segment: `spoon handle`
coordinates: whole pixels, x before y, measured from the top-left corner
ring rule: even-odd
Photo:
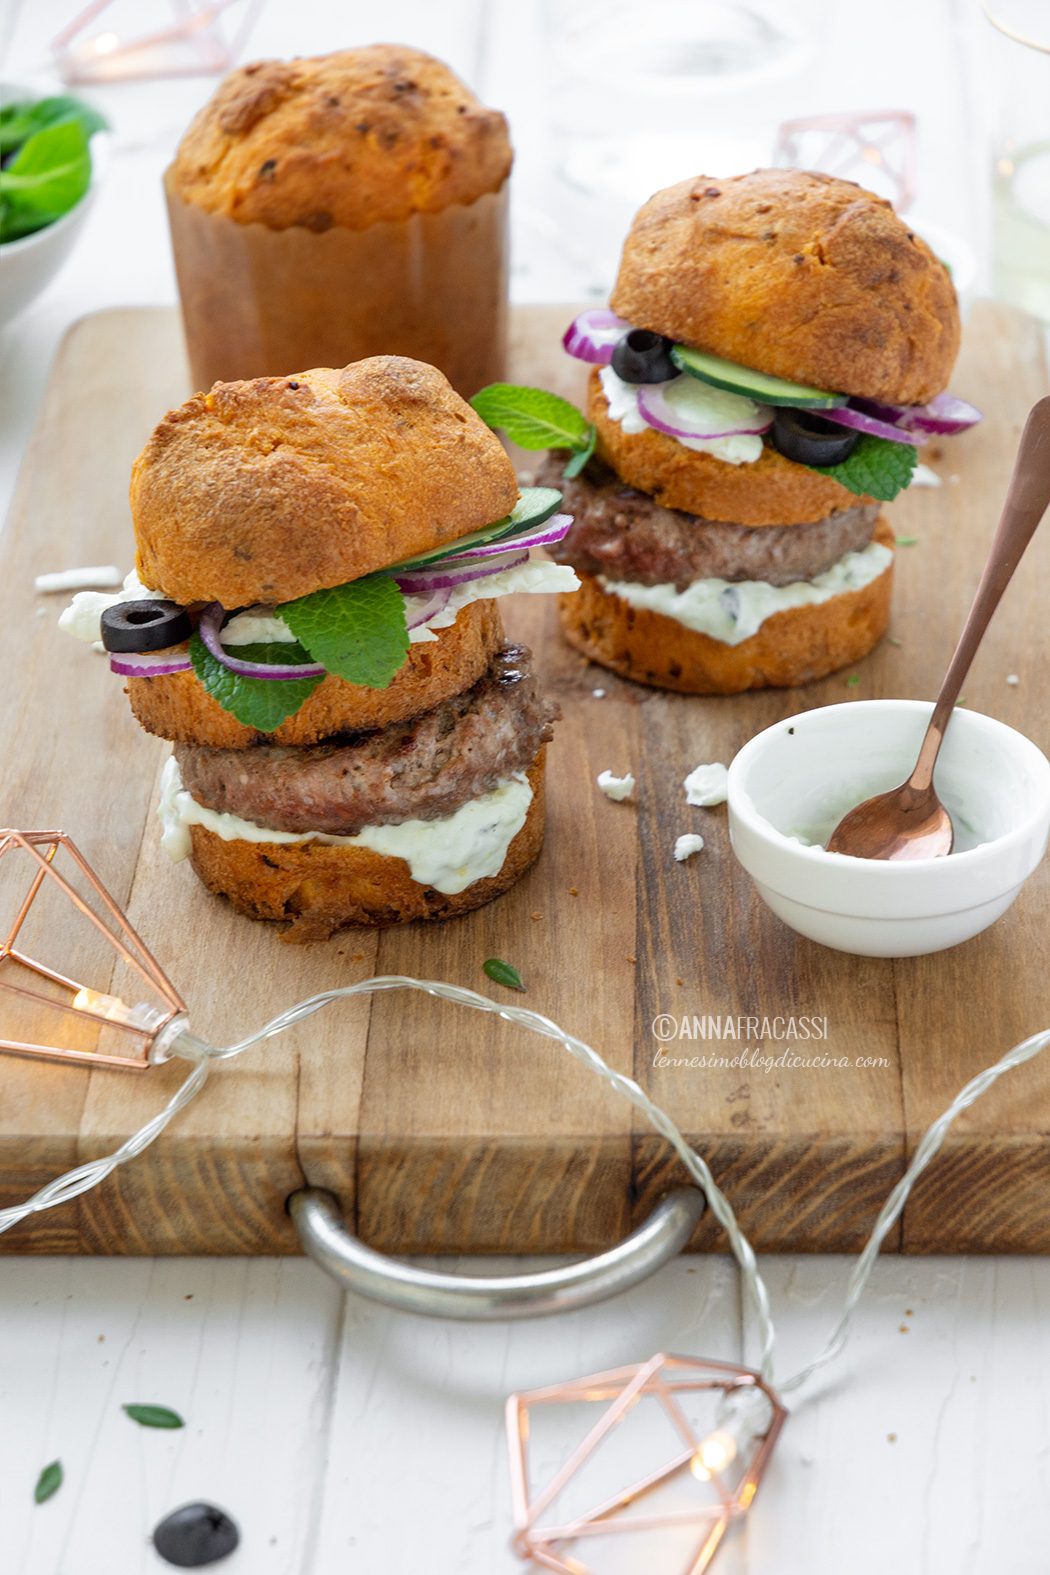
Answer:
[[[930,788],[937,756],[952,712],[975,655],[995,611],[1050,502],[1050,395],[1039,400],[1031,409],[1024,428],[1001,517],[972,606],[944,680],[909,784],[921,793]]]

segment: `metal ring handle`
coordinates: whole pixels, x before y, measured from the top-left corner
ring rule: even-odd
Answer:
[[[614,1248],[566,1267],[504,1276],[460,1276],[424,1269],[384,1255],[363,1244],[343,1223],[337,1200],[327,1192],[309,1187],[290,1196],[288,1206],[305,1252],[342,1287],[388,1307],[429,1316],[481,1321],[535,1317],[586,1307],[635,1286],[681,1252],[706,1207],[700,1190],[689,1187],[674,1190],[656,1206],[647,1220]]]

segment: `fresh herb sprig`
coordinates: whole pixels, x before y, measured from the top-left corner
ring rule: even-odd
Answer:
[[[57,1493],[62,1485],[64,1478],[64,1471],[60,1460],[54,1460],[41,1470],[34,1488],[34,1502],[38,1505],[45,1503]]]
[[[160,1405],[148,1403],[126,1403],[122,1408],[129,1418],[142,1426],[166,1430],[174,1430],[183,1428],[185,1424],[181,1416],[170,1408]]]
[[[90,186],[92,170],[89,138],[107,125],[103,117],[83,102],[68,96],[56,96],[33,103],[16,103],[0,108],[0,243],[19,239],[51,225],[79,203]]]
[[[824,467],[809,466],[819,474],[831,476],[853,494],[872,497],[879,501],[889,502],[908,486],[918,462],[917,448],[909,443],[901,443],[864,433],[847,459],[836,465]]]
[[[579,475],[593,454],[596,442],[595,426],[570,402],[546,390],[527,386],[497,383],[480,390],[469,403],[491,429],[502,431],[514,443],[527,450],[567,450],[571,455],[563,473],[567,480]]]
[[[483,962],[483,970],[487,977],[496,983],[504,987],[518,992],[525,993],[525,986],[517,968],[503,960],[498,958],[489,958]]]

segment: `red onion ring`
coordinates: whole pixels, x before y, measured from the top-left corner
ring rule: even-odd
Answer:
[[[246,677],[274,681],[292,681],[300,679],[323,676],[327,670],[320,664],[284,665],[246,661],[231,657],[220,636],[225,610],[216,602],[207,606],[201,614],[198,630],[202,641],[212,656],[230,671]]]
[[[905,430],[912,430],[939,435],[951,435],[968,429],[982,420],[982,413],[970,403],[946,391],[939,394],[926,405],[918,406],[891,405],[867,399],[854,400],[856,407]]]
[[[737,435],[762,435],[772,427],[772,416],[767,421],[758,416],[753,423],[745,426],[721,427],[714,431],[704,431],[682,425],[683,417],[674,411],[667,401],[664,391],[665,385],[656,384],[638,385],[638,410],[651,427],[675,438],[695,440],[717,439]]]
[[[122,676],[135,677],[151,677],[168,675],[193,669],[189,655],[174,656],[170,650],[158,652],[126,653],[110,653],[110,670]]]
[[[821,409],[816,413],[821,418],[868,435],[895,442],[919,446],[927,440],[924,434],[914,434],[860,410],[845,406],[832,409]]]
[[[407,619],[407,627],[410,631],[425,624],[443,610],[449,601],[451,592],[448,588],[440,587],[434,589],[434,593],[429,598],[424,607],[413,616]],[[399,589],[404,589],[402,582],[398,581]]]
[[[440,565],[451,567],[456,564],[498,556],[512,550],[527,550],[535,547],[551,545],[561,541],[572,527],[572,515],[557,514],[532,531],[521,534],[504,535],[493,540],[463,551],[452,550],[443,557],[420,567],[428,571]]]
[[[397,584],[402,591],[408,594],[420,594],[443,589],[448,591],[457,586],[486,578],[510,568],[519,566],[528,560],[528,549],[518,549],[495,559],[490,556],[472,566],[461,567],[465,559],[455,557],[439,562],[411,575],[397,577]]]
[[[592,364],[603,365],[610,363],[616,343],[632,326],[610,310],[594,308],[582,313],[570,324],[563,337],[562,343],[566,352],[576,358]]]

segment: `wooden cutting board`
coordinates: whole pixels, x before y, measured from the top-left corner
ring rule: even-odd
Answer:
[[[495,993],[480,967],[493,954],[515,963],[529,986],[526,1002],[582,1036],[664,1103],[708,1160],[758,1248],[844,1251],[859,1246],[920,1135],[966,1080],[1015,1042],[1050,1023],[1049,884],[1045,865],[1007,916],[986,935],[943,955],[899,961],[855,959],[796,938],[759,903],[729,850],[724,810],[688,809],[681,780],[700,761],[727,760],[753,732],[798,710],[851,697],[933,694],[973,591],[1027,407],[1048,388],[1040,328],[1001,307],[975,307],[953,388],[987,412],[976,431],[926,451],[944,484],[913,491],[891,509],[898,535],[917,539],[899,551],[893,639],[856,670],[802,690],[706,700],[649,692],[589,666],[561,642],[549,599],[521,599],[506,621],[529,644],[565,715],[549,755],[549,831],[542,860],[514,891],[486,909],[446,926],[343,935],[312,949],[284,945],[275,931],[239,917],[161,853],[152,808],[167,746],[140,731],[103,659],[55,632],[62,599],[34,599],[33,575],[74,564],[133,561],[125,488],[130,464],[156,419],[188,391],[177,319],[170,309],[117,309],[80,321],[65,340],[21,481],[0,559],[2,822],[20,827],[61,826],[81,845],[188,1002],[195,1031],[226,1043],[304,995],[382,972],[438,977]],[[339,1006],[218,1070],[205,1092],[154,1147],[95,1191],[0,1237],[3,1252],[262,1253],[296,1250],[283,1202],[305,1180],[334,1189],[365,1240],[393,1252],[592,1250],[618,1239],[682,1173],[663,1142],[558,1047],[449,1006],[402,994]],[[915,1193],[892,1245],[904,1251],[1050,1252],[1050,1058],[1015,1071],[961,1120]],[[178,1066],[135,1076],[0,1058],[0,1205],[18,1200],[70,1165],[109,1150],[160,1107],[183,1072]],[[1050,748],[1049,528],[1010,590],[967,686],[966,703],[1015,725]],[[653,1067],[658,1050],[685,1057],[706,1047],[688,1039],[661,1047],[650,1027],[655,1016],[823,1016],[832,1057],[875,1057],[876,1067],[747,1071]],[[583,374],[559,352],[565,309],[524,307],[516,315],[512,376],[578,396]],[[597,772],[635,772],[636,803],[612,804],[594,788]],[[705,835],[704,853],[677,866],[672,843],[687,829]],[[725,1245],[710,1221],[698,1232],[697,1247]],[[56,939],[78,959],[72,929]]]

